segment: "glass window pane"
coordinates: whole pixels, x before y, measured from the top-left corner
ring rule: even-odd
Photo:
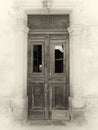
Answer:
[[[63,73],[63,64],[64,50],[63,45],[56,45],[55,48],[55,73]]]
[[[33,48],[33,72],[42,72],[42,45],[34,45]]]

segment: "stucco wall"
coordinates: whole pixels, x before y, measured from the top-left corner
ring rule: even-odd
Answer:
[[[5,0],[1,2],[0,7],[0,17],[1,15],[0,22],[0,115],[1,113],[3,114],[10,111],[11,104],[10,102],[10,98],[14,96],[14,92],[15,78],[15,49],[14,42],[15,44],[13,29],[13,19],[10,15],[10,8],[12,5],[12,1],[10,1],[10,2]]]
[[[72,69],[74,70],[74,74],[73,74],[75,82],[74,86],[75,85],[78,89],[80,87],[79,91],[78,92],[76,88],[77,93],[81,93],[81,94],[84,100],[89,102],[91,101],[87,99],[93,97],[95,102],[98,106],[98,102],[94,99],[97,99],[98,95],[98,43],[98,16],[97,14],[98,10],[97,5],[98,7],[98,1],[96,0],[95,1],[91,0],[53,0],[53,3],[52,8],[55,9],[66,9],[64,8],[70,9],[72,6],[72,14],[71,25],[78,26],[82,28],[79,34],[80,34],[79,39],[79,44],[77,44],[76,48],[73,48],[77,50],[74,56]],[[17,21],[16,22],[17,14],[18,9],[25,6],[26,7],[30,6],[34,9],[42,9],[42,7],[41,0],[31,1],[33,0],[21,0],[19,4],[19,0],[3,0],[1,5],[0,3],[0,56],[0,106],[0,110],[3,114],[5,106],[10,106],[10,110],[12,111],[12,101],[10,104],[10,100],[15,97],[15,88],[17,88],[17,66],[18,65],[16,61],[18,53],[17,54],[16,45],[17,45],[16,40],[17,36],[15,31],[17,26],[16,27]],[[73,83],[72,82],[71,87],[73,87]],[[87,98],[84,99],[84,97],[89,97]]]

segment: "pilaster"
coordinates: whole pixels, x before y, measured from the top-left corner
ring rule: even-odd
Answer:
[[[16,80],[15,85],[15,93],[14,93],[15,95],[13,106],[14,107],[13,110],[14,117],[17,119],[25,119],[27,118],[28,106],[27,89],[27,39],[28,39],[27,37],[29,29],[27,27],[24,21],[25,21],[23,16],[23,12],[21,12],[23,11],[19,12],[19,16],[17,16],[16,21],[17,21],[16,24],[16,28],[15,26],[16,30],[15,29],[16,33],[16,39],[15,54],[16,54],[15,59],[15,82]]]
[[[82,93],[81,78],[81,66],[82,68],[81,64],[82,60],[81,62],[81,54],[80,56],[81,47],[80,49],[82,42],[81,43],[82,39],[81,41],[82,29],[83,29],[82,25],[72,25],[69,29],[68,27],[68,31],[70,36],[70,84],[71,88],[70,93],[71,91],[71,97],[70,97],[72,108],[81,108],[83,104],[82,101],[81,96],[82,98]]]

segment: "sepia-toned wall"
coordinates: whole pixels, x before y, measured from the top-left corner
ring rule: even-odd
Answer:
[[[71,69],[70,70],[71,75],[70,78],[71,91],[72,101],[73,107],[83,107],[84,104],[94,106],[98,106],[98,50],[98,16],[96,12],[98,12],[98,1],[88,0],[53,0],[52,6],[51,9],[55,11],[59,11],[64,12],[62,11],[66,10],[70,11],[71,16],[70,21],[70,25],[69,32],[71,40],[70,41],[70,53],[71,57],[70,62]],[[35,10],[43,10],[41,0],[8,0],[10,1],[3,0],[2,4],[0,4],[0,60],[0,113],[2,114],[6,114],[10,113],[11,115],[14,111],[17,112],[19,107],[19,109],[21,109],[18,114],[15,115],[19,116],[19,113],[23,113],[27,110],[26,105],[27,101],[26,92],[26,57],[26,53],[23,52],[26,51],[26,43],[24,47],[24,45],[28,30],[26,26],[26,20],[24,16],[24,10],[31,9],[34,14],[33,10],[36,12]],[[25,118],[24,115],[23,118]],[[25,73],[24,71],[25,68]]]

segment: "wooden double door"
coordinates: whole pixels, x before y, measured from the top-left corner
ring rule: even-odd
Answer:
[[[68,107],[69,87],[69,38],[68,34],[54,34],[49,33],[45,34],[29,34],[28,43],[28,115],[29,119],[67,119],[68,117]]]

